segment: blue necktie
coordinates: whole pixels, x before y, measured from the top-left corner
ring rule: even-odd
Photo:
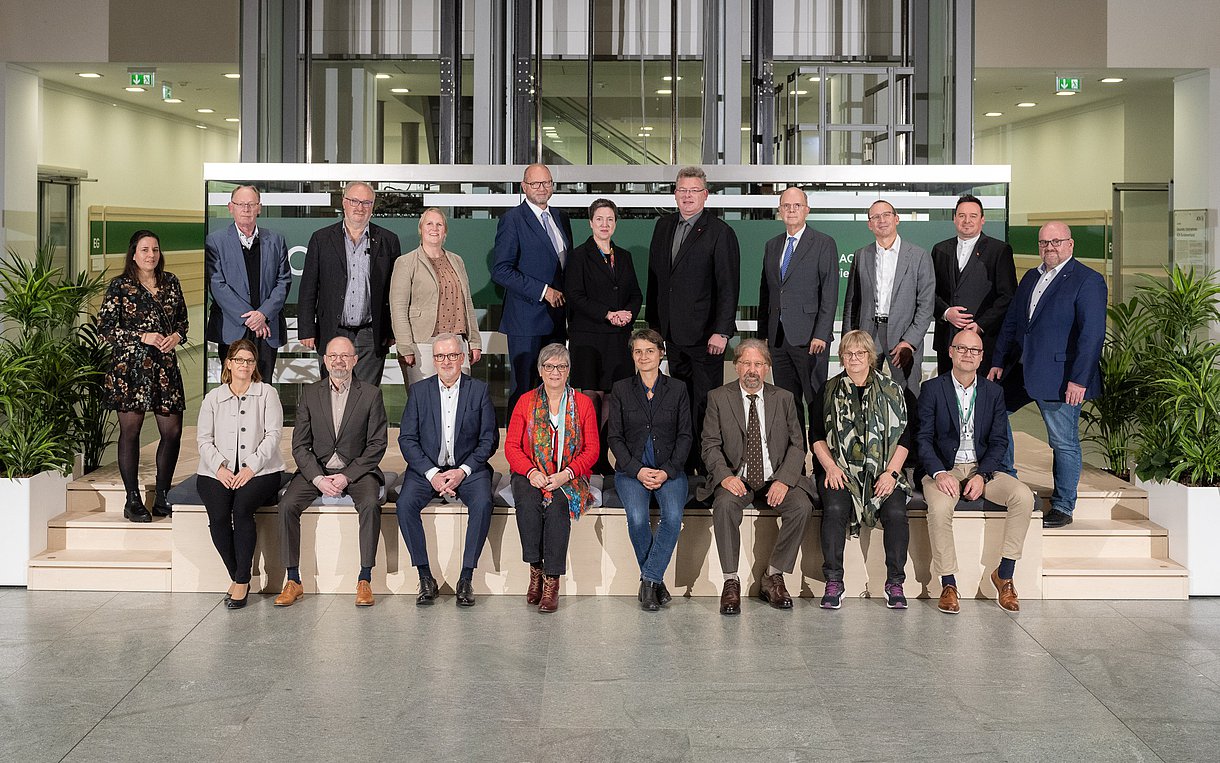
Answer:
[[[787,271],[795,248],[796,237],[789,236],[787,240],[787,244],[782,257],[780,269],[781,280],[786,279]]]
[[[565,259],[566,249],[555,226],[552,221],[549,211],[543,211],[541,215],[543,226],[554,247],[562,268],[565,264]]]

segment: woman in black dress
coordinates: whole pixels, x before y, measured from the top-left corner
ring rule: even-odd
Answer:
[[[156,495],[152,514],[169,517],[171,510],[167,497],[179,452],[185,396],[174,349],[185,340],[188,326],[186,306],[178,278],[165,271],[158,235],[148,230],[138,230],[130,240],[124,273],[111,281],[99,312],[99,331],[111,344],[113,350],[112,367],[104,378],[107,407],[118,412],[119,423],[118,462],[127,497],[123,516],[134,522],[152,522],[152,516],[145,507],[138,477],[140,434],[146,413],[153,412],[161,435],[156,456]]]

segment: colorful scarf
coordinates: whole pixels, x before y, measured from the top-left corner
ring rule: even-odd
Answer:
[[[829,382],[830,394],[825,395],[823,412],[827,433],[826,442],[837,463],[846,474],[848,490],[852,497],[854,512],[849,524],[849,538],[858,536],[862,525],[877,527],[877,516],[882,500],[873,494],[874,480],[887,471],[907,424],[907,411],[902,389],[892,379],[870,370],[862,400],[857,394],[856,387],[845,371]],[[909,500],[912,491],[901,469],[895,490],[903,492]]]
[[[564,392],[560,429],[563,434],[563,441],[560,446],[560,457],[557,464],[554,450],[556,431],[551,424],[547,395],[545,385],[541,385],[536,389],[532,421],[533,462],[535,467],[548,476],[566,467],[582,451],[583,437],[577,413],[575,392],[569,385]],[[571,517],[578,520],[582,513],[592,506],[593,500],[586,477],[576,476],[558,490],[566,501]],[[543,507],[549,506],[554,492],[543,489]]]

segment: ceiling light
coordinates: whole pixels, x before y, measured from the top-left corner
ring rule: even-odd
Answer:
[[[184,102],[180,99],[176,98],[170,98],[168,99],[164,99],[163,102],[169,104],[178,104]]]
[[[195,126],[200,129],[204,130],[208,129],[206,125],[200,124],[196,124]]]
[[[550,125],[544,125],[542,128],[543,131],[555,131],[557,127]]]
[[[1003,116],[1003,112],[994,111],[984,112],[984,117],[996,117]]]
[[[241,122],[240,121],[240,119],[236,117],[230,117],[225,119],[226,122],[235,123]]]
[[[821,78],[818,76],[813,76],[808,79],[809,82],[820,82]]]
[[[82,78],[91,79],[101,78],[103,75],[99,73],[95,72],[78,72],[77,76]]]
[[[654,130],[655,129],[651,126],[644,126],[640,128],[640,130],[646,132],[650,132]]]
[[[662,78],[663,81],[668,82],[674,81],[674,77],[667,75]],[[679,76],[675,79],[678,81],[682,81],[683,77]]]
[[[748,126],[744,126],[739,129],[743,132],[748,132],[752,129]]]
[[[670,89],[659,89],[654,92],[659,95],[670,95],[673,91]]]
[[[222,76],[229,79],[240,79],[241,74],[237,73],[226,73]]]
[[[205,114],[209,114],[214,113],[214,110],[210,108],[200,108],[196,109],[197,113]]]
[[[1035,102],[1021,102],[1016,104],[1017,107],[1024,108],[1031,108],[1037,105]]]
[[[135,86],[125,87],[126,92],[137,93],[146,92],[146,88]]]
[[[391,88],[390,92],[397,94],[405,94],[410,93],[410,89],[403,87],[398,87],[394,88]]]
[[[787,92],[790,95],[807,95],[808,91],[804,90],[791,90]]]
[[[1100,79],[1100,82],[1110,84],[1120,83],[1124,81],[1124,78],[1120,77],[1107,77]]]
[[[556,137],[555,137],[551,139],[553,143],[564,143],[563,139]]]
[[[380,80],[390,79],[392,75],[385,73],[377,73],[374,78]]]
[[[1064,90],[1056,91],[1056,95],[1063,96],[1073,96],[1077,94],[1076,91]]]

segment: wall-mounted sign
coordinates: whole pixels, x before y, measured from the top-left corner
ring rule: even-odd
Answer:
[[[1209,209],[1189,209],[1187,210],[1174,210],[1174,244],[1172,260],[1174,264],[1186,268],[1194,266],[1206,267],[1211,249],[1212,230],[1209,224]]]
[[[162,100],[169,100],[173,98],[173,92],[171,83],[162,83]]]

